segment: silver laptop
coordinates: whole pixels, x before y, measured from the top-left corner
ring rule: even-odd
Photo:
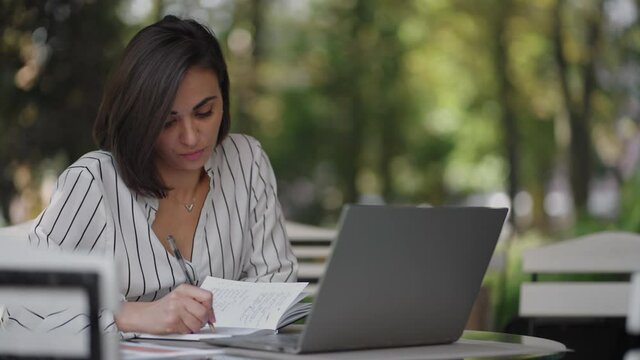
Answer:
[[[490,260],[506,216],[507,209],[471,207],[442,207],[438,208],[385,206],[346,206],[342,213],[339,232],[310,314],[301,333],[254,336],[242,336],[204,340],[210,344],[291,353],[304,353],[450,343],[455,341],[461,336]]]

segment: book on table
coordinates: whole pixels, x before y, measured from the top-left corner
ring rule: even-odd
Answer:
[[[135,334],[135,338],[148,339],[189,340],[199,340],[204,338],[225,337],[238,335],[275,333],[279,329],[296,321],[308,315],[312,304],[300,302],[307,296],[303,291],[308,283],[303,282],[293,283],[259,283],[229,280],[212,277],[207,277],[200,287],[213,292],[213,307],[216,315],[215,332],[211,332],[206,324],[198,333],[190,334],[157,335],[149,334]]]

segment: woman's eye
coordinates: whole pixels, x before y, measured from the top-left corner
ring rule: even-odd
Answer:
[[[166,129],[172,127],[176,122],[176,120],[175,119],[171,119],[167,121],[164,124],[164,128]]]
[[[211,115],[213,111],[213,107],[210,107],[209,109],[203,112],[198,112],[194,115],[199,118],[205,118]]]

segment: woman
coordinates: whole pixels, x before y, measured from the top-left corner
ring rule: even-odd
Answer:
[[[198,331],[207,321],[214,321],[211,293],[189,284],[167,241],[168,235],[172,235],[185,259],[189,274],[199,285],[207,275],[244,281],[295,282],[297,265],[286,236],[283,216],[277,199],[275,178],[268,159],[257,140],[243,135],[229,135],[229,78],[220,46],[210,30],[194,21],[168,16],[142,30],[129,42],[121,61],[107,84],[94,127],[94,137],[101,150],[87,153],[62,173],[50,204],[36,220],[29,238],[32,244],[79,253],[98,253],[113,257],[120,273],[123,307],[107,328],[128,332],[165,333],[184,333]],[[64,311],[50,316],[39,313],[33,314],[33,322],[44,317],[44,329],[63,325],[78,328],[86,326],[86,318]]]

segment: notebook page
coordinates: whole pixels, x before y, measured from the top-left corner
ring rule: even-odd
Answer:
[[[207,277],[200,287],[213,292],[213,306],[216,316],[216,326],[264,329],[275,330],[281,317],[297,298],[308,283],[254,283],[221,279],[212,277]]]

